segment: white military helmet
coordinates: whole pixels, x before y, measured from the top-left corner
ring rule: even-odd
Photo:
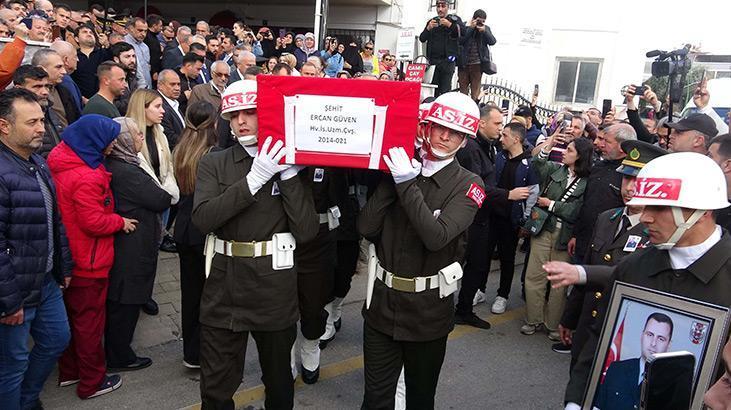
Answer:
[[[230,120],[231,113],[244,110],[257,108],[257,83],[253,80],[241,80],[233,83],[225,89],[221,96],[221,117],[226,120]]]
[[[433,102],[429,112],[424,119],[441,125],[448,128],[468,135],[475,138],[479,125],[480,114],[477,104],[468,96],[459,92],[450,92],[441,95]]]
[[[655,245],[661,249],[671,249],[686,230],[693,226],[706,211],[728,207],[726,179],[720,167],[711,159],[701,154],[688,152],[681,152],[668,154],[652,160],[639,171],[635,184],[635,193],[633,197],[626,205],[633,206],[668,206],[672,208],[672,212],[677,228],[666,243]],[[695,212],[686,221],[682,213],[681,208],[693,209]]]

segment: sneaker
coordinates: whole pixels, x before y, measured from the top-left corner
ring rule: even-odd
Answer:
[[[559,342],[561,340],[559,332],[555,331],[550,331],[548,334],[548,339],[555,342]]]
[[[95,393],[85,399],[90,399],[96,397],[109,393],[117,389],[122,385],[122,381],[120,376],[115,374],[110,375],[106,375],[104,380]]]
[[[59,381],[58,386],[61,387],[65,387],[69,386],[74,385],[80,382],[80,379],[69,379],[71,380]]]
[[[541,325],[539,324],[529,324],[525,323],[520,329],[520,332],[525,335],[531,335],[535,334],[538,329],[539,331],[539,329]]]
[[[455,324],[467,325],[475,327],[482,329],[490,329],[491,327],[490,323],[480,318],[472,312],[466,315],[464,314],[455,314]]]
[[[566,354],[570,354],[571,352],[571,345],[567,345],[561,342],[559,342],[552,345],[552,350],[557,353]]]
[[[478,289],[473,299],[473,306],[474,306],[481,303],[485,303],[487,300],[485,293]]]
[[[506,298],[499,296],[497,296],[491,308],[491,312],[494,314],[501,314],[505,312],[506,311],[507,303],[508,302]]]
[[[189,369],[200,369],[200,364],[190,361],[183,360],[183,366]]]

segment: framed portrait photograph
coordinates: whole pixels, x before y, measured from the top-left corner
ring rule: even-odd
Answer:
[[[729,317],[729,308],[715,305],[667,293],[621,282],[615,282],[586,393],[583,409],[600,409],[639,408],[641,388],[647,365],[656,355],[677,352],[689,352],[694,358],[693,380],[690,395],[691,409],[701,409],[703,405],[703,395],[713,381],[720,363],[720,352],[728,335]]]

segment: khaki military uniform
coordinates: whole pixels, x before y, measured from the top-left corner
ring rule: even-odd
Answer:
[[[643,224],[639,223],[633,227],[617,232],[622,222],[624,208],[616,208],[605,211],[598,216],[590,243],[586,263],[591,265],[611,267],[617,264],[626,256],[648,245],[648,232]],[[575,331],[572,340],[572,357],[571,368],[575,362],[588,337],[589,329],[596,326],[599,303],[609,289],[605,288],[605,283],[600,282],[575,286],[568,297],[563,315],[560,323],[564,327]],[[633,240],[639,237],[638,245],[630,250],[625,250],[631,236]],[[590,272],[592,267],[587,267]]]
[[[370,307],[363,309],[364,327],[365,392],[363,408],[393,408],[396,385],[402,366],[405,370],[406,388],[408,392],[407,403],[408,408],[433,408],[435,391],[446,348],[447,335],[454,327],[454,305],[453,294],[440,299],[439,288],[415,292],[396,288],[408,289],[409,278],[432,276],[455,261],[461,262],[464,254],[465,232],[472,222],[479,205],[468,196],[471,187],[478,186],[484,194],[484,187],[480,178],[461,167],[455,160],[430,177],[420,176],[397,185],[389,178],[382,181],[362,211],[358,224],[360,233],[375,244],[377,257],[383,269],[406,280],[394,281],[394,287],[390,288],[377,278],[375,282]]]
[[[291,408],[293,404],[293,381],[289,363],[291,347],[296,337],[296,325],[298,314],[296,269],[273,270],[271,256],[251,257],[230,257],[216,253],[202,293],[200,309],[201,335],[201,392],[203,408],[233,408],[232,396],[241,382],[248,332],[251,332],[257,345],[267,393],[265,404],[267,408]],[[282,182],[277,175],[265,184],[255,195],[251,195],[246,178],[254,159],[237,143],[230,148],[204,156],[199,165],[192,216],[193,223],[204,233],[212,232],[221,240],[245,242],[271,240],[274,233],[291,232],[299,244],[312,240],[318,231],[318,220],[311,197],[297,177]]]
[[[722,239],[686,269],[672,269],[668,251],[651,247],[636,252],[623,259],[614,269],[610,279],[609,287],[616,281],[620,281],[670,293],[722,306],[731,306],[731,235],[724,229]],[[572,371],[565,395],[565,402],[581,403],[584,398],[597,346],[602,325],[611,296],[602,297],[597,313],[596,329],[590,332],[586,345],[582,350]]]

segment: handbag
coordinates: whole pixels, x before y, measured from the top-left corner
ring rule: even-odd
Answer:
[[[490,53],[489,46],[485,46],[485,48],[487,55],[487,60],[482,62],[481,63],[481,71],[486,74],[489,75],[493,75],[497,73],[497,69],[496,64],[492,61]]]
[[[530,218],[524,223],[523,228],[529,232],[532,236],[536,236],[541,233],[546,222],[552,214],[550,211],[534,206],[531,211]],[[560,197],[559,202],[564,202],[572,188],[581,178],[576,177],[566,188]],[[554,180],[551,179],[539,196],[539,197],[544,196]]]

